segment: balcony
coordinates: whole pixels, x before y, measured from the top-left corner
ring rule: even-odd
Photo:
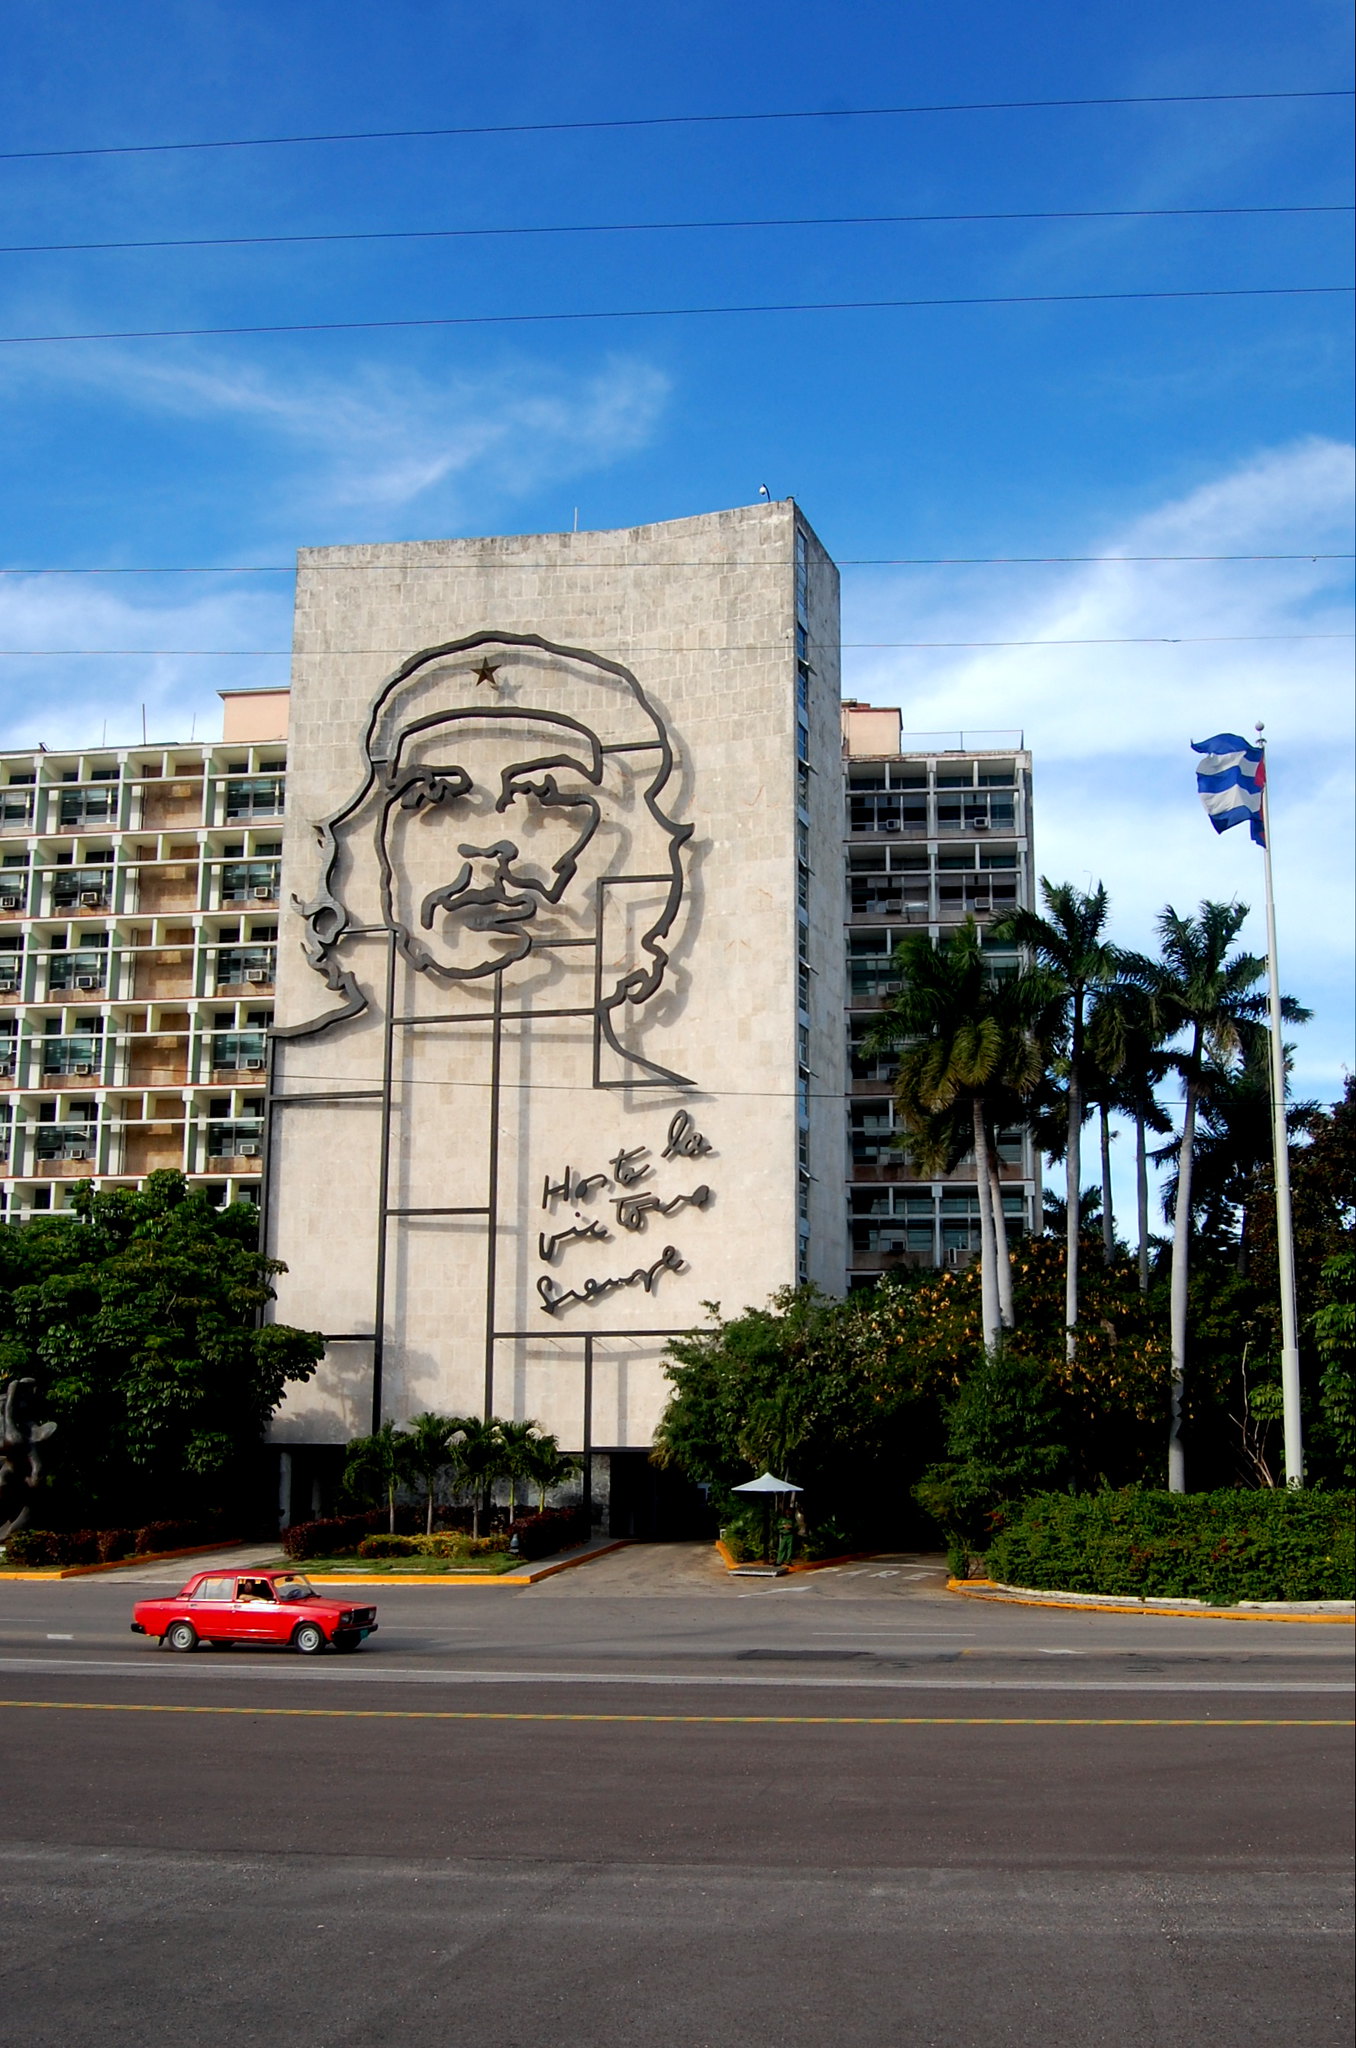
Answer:
[[[101,1075],[103,1054],[102,1034],[85,1033],[71,1036],[46,1035],[34,1042],[41,1046],[41,1078],[44,1087],[60,1087],[73,1078],[97,1083]]]
[[[65,1125],[39,1125],[34,1135],[33,1149],[36,1172],[42,1176],[85,1177],[97,1170],[98,1130],[95,1124],[74,1123]]]
[[[216,957],[215,986],[218,991],[238,987],[267,987],[272,985],[275,975],[276,947],[271,945],[221,947]]]

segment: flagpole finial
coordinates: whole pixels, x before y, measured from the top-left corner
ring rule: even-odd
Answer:
[[[1264,722],[1257,721],[1254,728],[1260,737],[1264,732]]]

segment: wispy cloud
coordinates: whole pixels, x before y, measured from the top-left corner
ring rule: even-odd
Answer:
[[[199,351],[163,355],[111,348],[63,359],[56,374],[139,412],[195,419],[263,453],[274,469],[271,523],[278,528],[305,521],[309,542],[325,541],[341,526],[347,539],[366,513],[379,518],[414,509],[445,528],[460,525],[471,511],[482,521],[487,503],[516,499],[564,477],[599,469],[646,445],[669,400],[669,381],[659,369],[634,356],[612,353],[587,372],[570,373],[525,359],[481,375],[429,373],[366,362],[337,374],[302,365],[278,369],[227,361]]]

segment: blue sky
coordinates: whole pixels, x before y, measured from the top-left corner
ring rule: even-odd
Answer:
[[[12,346],[0,349],[1,561],[24,568],[286,563],[297,544],[555,528],[620,526],[793,492],[837,557],[1326,553],[1351,549],[1350,297],[1312,296],[766,314]],[[374,129],[989,101],[1337,88],[1351,81],[1348,7],[1334,0],[1046,7],[762,4],[386,5],[11,0],[0,26],[0,106],[8,151]],[[1299,1086],[1330,1096],[1350,1055],[1351,564],[1306,562],[844,569],[847,642],[1175,639],[1174,646],[848,648],[849,688],[903,708],[911,730],[1022,726],[1038,757],[1039,861],[1052,874],[1107,879],[1126,942],[1144,944],[1160,903],[1259,891],[1256,857],[1237,835],[1215,842],[1195,806],[1186,741],[1264,717],[1271,733],[1285,980],[1320,1013],[1300,1042]],[[1349,101],[1292,101],[1075,108],[471,136],[0,162],[0,242],[18,244],[849,216],[1350,204]],[[796,302],[1350,284],[1350,214],[754,227],[3,255],[5,335]],[[285,576],[3,578],[0,649],[285,649],[290,627]],[[218,685],[285,675],[285,660],[161,655],[0,660],[0,731],[11,744],[139,735],[141,703],[161,735],[215,730]]]

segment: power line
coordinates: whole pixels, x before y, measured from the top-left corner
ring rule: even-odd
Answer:
[[[868,225],[990,223],[1077,220],[1151,219],[1349,213],[1356,209],[1349,203],[1307,203],[1259,206],[1096,209],[1053,209],[1012,212],[915,213],[473,227],[146,239],[50,244],[0,245],[0,254],[35,253],[68,253],[454,239],[472,239]]]
[[[947,114],[1167,105],[1194,105],[1317,100],[1352,97],[1351,88],[1185,94],[1126,95],[960,103],[917,103],[894,106],[676,115],[525,123],[478,124],[448,127],[336,132],[10,151],[0,152],[0,161],[39,160],[388,140],[596,132],[769,123],[904,117]]]
[[[1318,285],[910,298],[874,301],[755,303],[724,305],[417,317],[317,322],[269,323],[160,330],[115,330],[0,336],[0,343],[11,345],[124,340],[193,338],[407,329],[441,329],[476,326],[598,322],[608,320],[642,320],[777,313],[852,312],[933,308],[1003,307],[1148,301],[1222,300],[1284,296],[1352,295],[1353,285]]]
[[[1155,635],[1009,640],[839,641],[840,648],[873,650],[1140,645],[1253,644],[1266,642],[1347,641],[1356,635],[1346,632],[1231,635]],[[0,649],[0,659],[127,657],[198,658],[289,658],[293,650],[133,648],[75,649]],[[729,652],[788,652],[790,641],[770,643],[721,643],[713,645],[649,647],[627,644],[629,653],[719,654]],[[405,656],[409,649],[343,648],[343,655]]]
[[[1291,553],[1110,555],[1053,555],[974,557],[835,558],[835,567],[898,566],[1010,566],[1292,562],[1346,561],[1356,559],[1352,552],[1311,551]],[[101,567],[0,567],[0,576],[207,575],[296,575],[296,563],[241,565],[120,565]],[[539,561],[504,558],[493,565],[536,571],[587,568],[608,571],[697,569],[765,568],[767,562],[718,557],[700,561],[603,562]],[[398,570],[403,577],[416,570],[441,571],[454,564],[435,562],[306,563],[306,573]]]

